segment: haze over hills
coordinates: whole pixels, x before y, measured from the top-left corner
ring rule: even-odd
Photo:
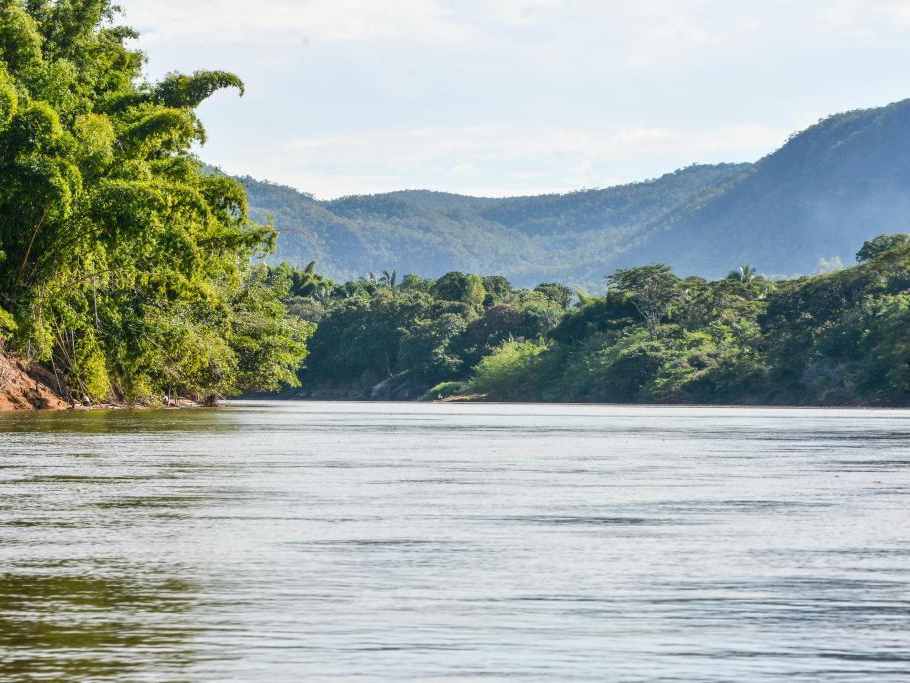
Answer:
[[[276,259],[302,264],[316,259],[321,271],[342,280],[386,269],[435,277],[450,270],[504,275],[520,286],[555,280],[597,289],[605,275],[620,267],[660,261],[671,264],[679,273],[717,277],[746,262],[769,276],[816,272],[821,260],[850,262],[863,241],[881,233],[905,230],[910,226],[910,99],[884,107],[835,115],[790,138],[780,149],[753,164],[694,165],[647,182],[567,194],[492,199],[416,190],[322,201],[287,187],[242,177],[254,217],[273,215],[280,234]]]

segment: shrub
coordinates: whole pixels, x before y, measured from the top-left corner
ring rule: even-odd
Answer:
[[[537,380],[542,364],[541,354],[548,348],[543,342],[507,340],[489,356],[484,357],[476,367],[470,385],[470,390],[484,394],[495,400],[530,400],[535,398]]]

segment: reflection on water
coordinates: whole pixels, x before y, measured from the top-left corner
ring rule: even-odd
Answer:
[[[215,410],[163,410],[96,410],[53,412],[0,413],[0,433],[113,434],[117,435],[161,432],[165,433],[231,430],[233,425]]]
[[[910,412],[548,406],[240,403],[225,410],[0,415],[0,681],[169,681],[428,680],[455,679],[670,681],[904,681],[910,673]]]
[[[140,583],[127,572],[126,578],[71,575],[65,565],[46,565],[41,568],[54,573],[33,575],[23,572],[0,576],[0,649],[4,654],[0,662],[0,679],[79,681],[102,678],[109,679],[135,680],[136,673],[153,670],[163,677],[182,668],[193,659],[188,630],[175,624],[173,616],[187,610],[191,601],[185,597],[192,589],[190,585],[174,579]],[[144,575],[146,570],[133,570],[133,574]]]

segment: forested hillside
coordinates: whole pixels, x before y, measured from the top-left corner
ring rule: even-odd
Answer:
[[[453,270],[504,274],[523,286],[549,279],[590,284],[656,220],[706,198],[747,172],[748,165],[692,166],[652,181],[612,188],[557,195],[503,199],[484,199],[427,191],[406,191],[374,196],[357,196],[322,202],[288,188],[244,178],[253,216],[263,220],[273,214],[279,235],[276,259],[301,264],[316,260],[323,271],[341,280],[388,268],[430,276]]]
[[[847,266],[855,245],[880,233],[904,229],[910,224],[910,99],[881,108],[834,115],[790,139],[780,150],[758,162],[740,181],[708,203],[686,207],[685,211],[653,226],[642,245],[624,254],[618,264],[631,265],[643,262],[664,262],[685,271],[719,277],[731,264],[749,263],[772,276],[814,272],[819,259],[840,260]]]
[[[690,167],[648,182],[561,195],[487,199],[424,191],[411,191],[319,201],[288,188],[244,178],[254,216],[260,219],[274,213],[279,234],[277,259],[303,264],[316,259],[327,274],[344,279],[388,268],[432,277],[451,270],[503,274],[521,286],[551,279],[596,289],[603,274],[618,267],[663,261],[683,271],[717,278],[740,264],[750,264],[771,277],[814,272],[824,264],[849,263],[856,245],[880,233],[902,229],[910,220],[910,100],[881,108],[834,115],[792,138],[779,150],[756,163]]]

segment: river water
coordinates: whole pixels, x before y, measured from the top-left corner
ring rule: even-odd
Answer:
[[[0,681],[192,681],[448,680],[573,681],[910,681],[910,411],[249,402],[215,410],[0,415]]]

